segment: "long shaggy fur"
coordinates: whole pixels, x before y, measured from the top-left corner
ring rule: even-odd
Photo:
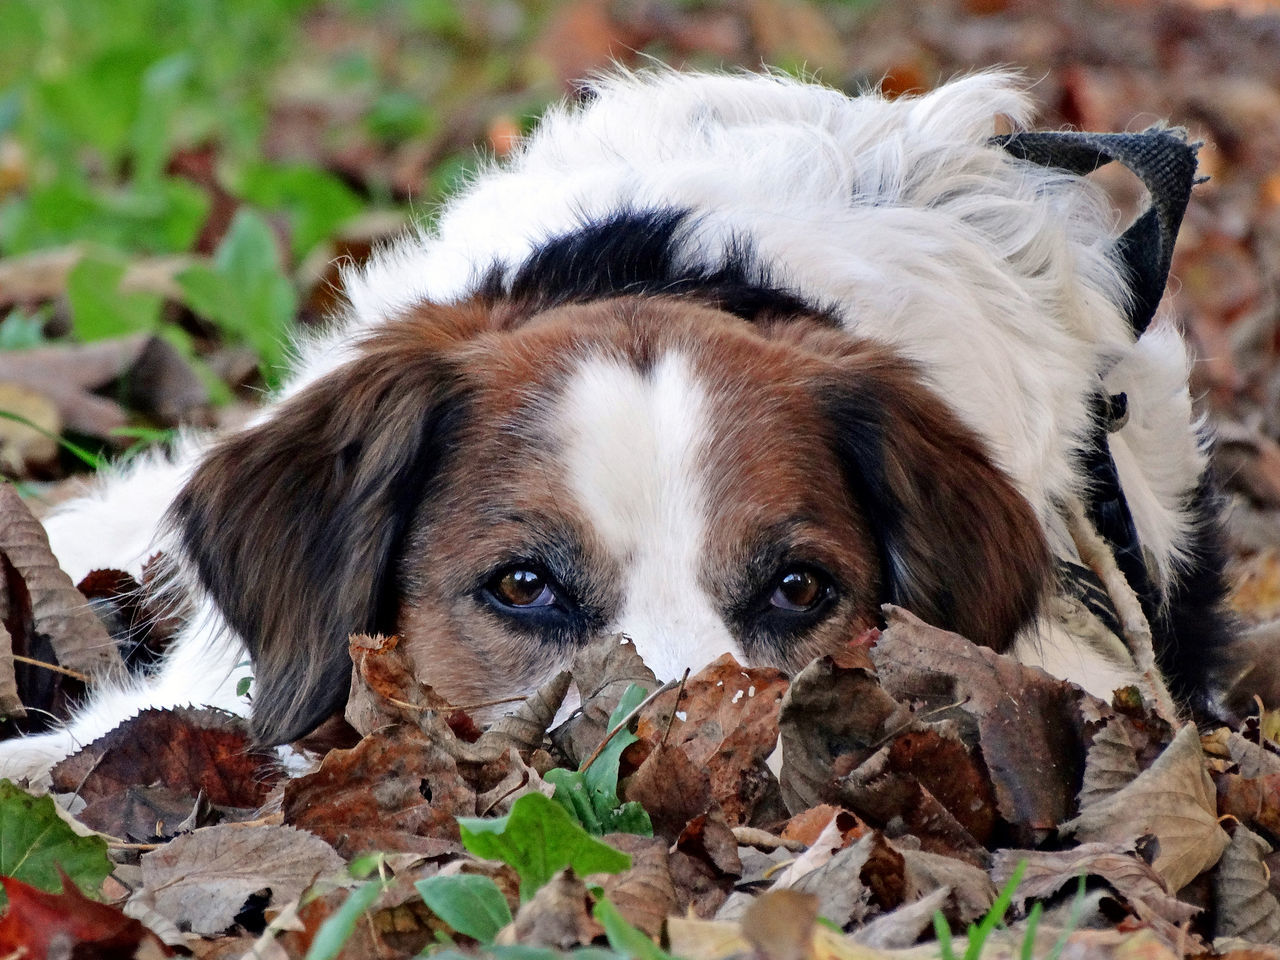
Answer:
[[[448,564],[445,506],[465,501],[459,457],[482,488],[517,456],[556,462],[573,438],[552,442],[562,418],[590,425],[593,411],[560,397],[597,356],[669,376],[714,425],[716,397],[741,398],[744,390],[710,372],[716,356],[752,369],[781,349],[797,366],[752,374],[775,383],[779,425],[822,418],[797,434],[820,447],[843,484],[814,508],[839,512],[870,559],[846,563],[858,597],[839,609],[847,625],[872,621],[886,599],[1106,693],[1130,668],[1076,645],[1045,615],[1054,562],[1079,563],[1062,515],[1064,504],[1090,494],[1081,454],[1093,434],[1097,392],[1127,394],[1129,421],[1108,439],[1146,560],[1155,611],[1209,610],[1218,601],[1219,570],[1204,553],[1204,458],[1191,417],[1185,345],[1174,329],[1159,321],[1136,343],[1124,318],[1129,291],[1112,255],[1113,216],[1086,180],[1018,160],[989,143],[999,118],[1021,128],[1032,109],[1020,80],[998,72],[965,77],[920,98],[847,97],[837,91],[777,76],[715,76],[656,71],[608,76],[587,86],[581,103],[553,108],[513,158],[482,170],[441,212],[434,229],[403,239],[345,277],[349,308],[325,333],[300,344],[294,378],[248,430],[215,444],[188,438],[171,462],[156,457],[132,466],[49,520],[53,547],[74,578],[100,565],[134,570],[157,545],[184,559],[179,585],[196,599],[197,611],[156,677],[97,694],[62,731],[0,745],[0,773],[35,773],[143,706],[202,701],[245,711],[232,692],[246,645],[255,662],[255,728],[264,739],[281,743],[315,726],[346,694],[346,634],[404,628],[418,593],[455,588],[414,563]],[[582,596],[669,588],[605,564]],[[604,535],[554,541],[566,568],[611,541]],[[508,663],[495,653],[492,668],[532,682],[555,658]],[[588,603],[566,631],[604,628],[611,600]],[[678,457],[711,441],[658,435],[654,447]],[[600,390],[643,399],[614,368],[604,366]],[[491,629],[477,621],[457,642],[479,650]],[[671,302],[691,304],[683,319],[656,326]],[[674,333],[694,308],[710,312],[691,333]],[[792,344],[780,329],[792,322],[814,331]],[[726,471],[754,453],[736,441]],[[448,635],[443,608],[422,621]],[[1182,676],[1196,669],[1185,648],[1175,658]],[[1194,590],[1179,586],[1186,567],[1201,576]],[[686,496],[707,511],[705,483]],[[782,478],[779,486],[803,494],[803,478]],[[487,440],[475,423],[506,424]],[[863,358],[841,369],[842,350]]]

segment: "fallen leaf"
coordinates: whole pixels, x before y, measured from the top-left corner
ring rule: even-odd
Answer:
[[[1198,733],[1193,723],[1185,725],[1153,765],[1123,789],[1081,811],[1078,817],[1062,826],[1062,830],[1074,833],[1080,840],[1131,844],[1145,834],[1153,834],[1160,843],[1159,853],[1152,865],[1175,893],[1203,871],[1216,863],[1230,841],[1218,823],[1215,790],[1206,768]]]
[[[624,798],[630,802],[638,802],[649,814],[655,834],[673,844],[689,822],[712,809],[711,786],[707,768],[696,766],[682,749],[660,744],[649,755],[624,785]]]
[[[1079,702],[1089,696],[1076,687],[975,644],[958,635],[929,626],[902,608],[886,606],[887,627],[871,652],[883,689],[891,696],[922,701],[925,709],[955,708],[976,723],[981,755],[993,783],[999,813],[1031,843],[1071,815],[1081,778],[1085,748]]]
[[[115,907],[90,900],[64,874],[61,894],[48,893],[8,876],[0,876],[0,881],[8,900],[8,906],[0,921],[0,951],[7,957],[27,957],[36,960],[65,956],[92,958],[131,958],[135,960],[172,956],[174,952],[138,921],[129,917]]]
[[[660,937],[666,918],[676,909],[676,894],[670,873],[667,843],[660,839],[629,834],[609,834],[602,838],[604,842],[631,857],[631,867],[619,873],[588,878],[590,882],[596,882],[602,885],[607,898],[628,922],[652,938]]]
[[[934,914],[946,904],[951,894],[949,887],[941,887],[912,902],[906,903],[852,931],[849,937],[857,943],[876,950],[904,949],[911,946],[932,926]]]
[[[727,653],[687,680],[680,706],[686,717],[678,732],[673,731],[670,741],[687,755],[694,766],[707,770],[713,797],[731,826],[752,824],[759,818],[772,819],[785,814],[781,807],[778,783],[766,763],[778,740],[778,719],[782,700],[789,687],[782,672],[768,668],[743,668]]]
[[[269,889],[269,902],[280,906],[296,898],[321,875],[340,872],[346,865],[330,845],[314,835],[286,826],[241,826],[228,824],[208,827],[179,837],[141,858],[143,887],[135,896],[183,928],[208,937],[221,934],[230,928],[252,894]]]
[[[8,475],[21,477],[28,474],[28,467],[51,464],[57,457],[59,448],[56,439],[62,433],[62,420],[57,407],[51,399],[29,385],[0,381],[0,410],[9,415],[0,419],[0,465]]]
[[[889,910],[902,902],[905,882],[903,857],[886,844],[879,832],[870,832],[850,847],[838,851],[830,860],[815,869],[800,876],[789,884],[789,888],[818,897],[819,915],[843,928],[853,923],[861,923],[872,911],[873,891],[863,878],[864,871],[876,877],[881,891],[890,891],[891,902],[876,905]],[[773,889],[783,889],[781,878]],[[873,859],[878,861],[871,870],[867,869]]]
[[[1103,723],[1094,735],[1086,754],[1081,790],[1078,799],[1080,809],[1099,802],[1113,795],[1133,781],[1139,774],[1137,751],[1130,737],[1128,725],[1116,718]]]
[[[1263,861],[1272,850],[1270,844],[1238,822],[1233,829],[1231,839],[1214,873],[1214,886],[1216,913],[1215,935],[1221,937],[1238,937],[1261,944],[1280,945],[1280,903],[1270,889],[1268,871]]]
[[[249,808],[262,806],[281,774],[277,756],[270,750],[253,750],[244,719],[213,709],[180,708],[171,710],[146,709],[59,763],[50,772],[55,790],[78,794],[86,803],[87,816],[97,822],[108,822],[125,791],[138,785],[159,785],[192,798],[201,793],[216,807]]]
[[[782,758],[780,779],[782,794],[788,810],[795,814],[825,802],[836,802],[838,791],[834,782],[849,773],[880,747],[888,735],[907,728],[912,722],[910,712],[882,689],[873,673],[863,668],[843,666],[830,656],[812,661],[795,677],[781,703],[779,722]]]
[[[50,892],[65,887],[67,876],[88,893],[96,893],[112,869],[105,841],[99,836],[82,836],[60,817],[51,796],[36,797],[7,780],[0,780],[0,876],[11,877]]]
[[[328,840],[345,857],[368,851],[413,852],[432,857],[461,851],[456,816],[475,816],[475,793],[459,773],[457,762],[448,750],[413,727],[397,724],[372,733],[352,749],[331,751],[315,772],[286,782],[283,804],[284,821]]]
[[[0,551],[21,578],[29,597],[34,632],[47,639],[60,665],[93,678],[117,676],[123,670],[120,657],[103,624],[92,612],[52,554],[44,528],[32,515],[11,484],[0,484]]]
[[[904,862],[905,881],[904,900],[911,901],[946,886],[950,891],[947,903],[941,910],[952,924],[966,925],[984,916],[995,899],[996,891],[986,871],[957,859],[907,847],[900,841],[890,843],[901,855]]]
[[[741,921],[742,935],[761,956],[776,960],[804,960],[810,953],[819,907],[818,898],[810,894],[787,889],[771,891],[760,896],[746,909]]]

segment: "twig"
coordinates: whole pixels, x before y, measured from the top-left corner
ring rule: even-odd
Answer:
[[[94,681],[89,676],[56,664],[53,664],[16,654],[11,654],[12,661],[42,668],[55,672],[60,673],[77,680],[87,685],[91,685]]]
[[[690,668],[686,668],[680,682],[679,688],[675,702],[672,706],[663,735],[659,743],[659,747],[665,746],[676,716],[681,699],[682,699],[686,682],[690,673]]]
[[[682,684],[684,680],[678,681],[673,680],[664,684],[647,697],[626,715],[611,729],[607,733],[595,750],[579,768],[579,772],[585,772],[599,756],[607,745],[616,734],[628,726],[635,717],[661,695]]]
[[[806,846],[802,842],[785,838],[757,828],[738,826],[731,829],[736,841],[741,845],[750,846],[766,852],[771,852],[778,849],[784,849],[790,852],[799,852],[804,850]]]

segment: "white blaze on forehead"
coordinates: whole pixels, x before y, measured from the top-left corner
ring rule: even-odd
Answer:
[[[562,400],[561,418],[569,485],[599,541],[622,570],[623,595],[618,619],[612,628],[630,635],[650,668],[663,680],[679,676],[686,666],[696,670],[727,651],[742,656],[700,580],[708,523],[701,471],[710,422],[705,392],[683,356],[668,352],[646,374],[621,361],[596,357],[583,362],[571,378]]]

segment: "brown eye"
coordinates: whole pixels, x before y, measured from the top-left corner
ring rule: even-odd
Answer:
[[[770,599],[772,605],[783,610],[801,612],[811,610],[825,599],[828,593],[826,582],[817,572],[806,569],[792,569],[783,573]]]
[[[520,608],[540,607],[552,605],[556,602],[556,597],[546,577],[537,570],[525,567],[513,567],[500,572],[489,584],[487,588],[491,595],[503,605]]]

